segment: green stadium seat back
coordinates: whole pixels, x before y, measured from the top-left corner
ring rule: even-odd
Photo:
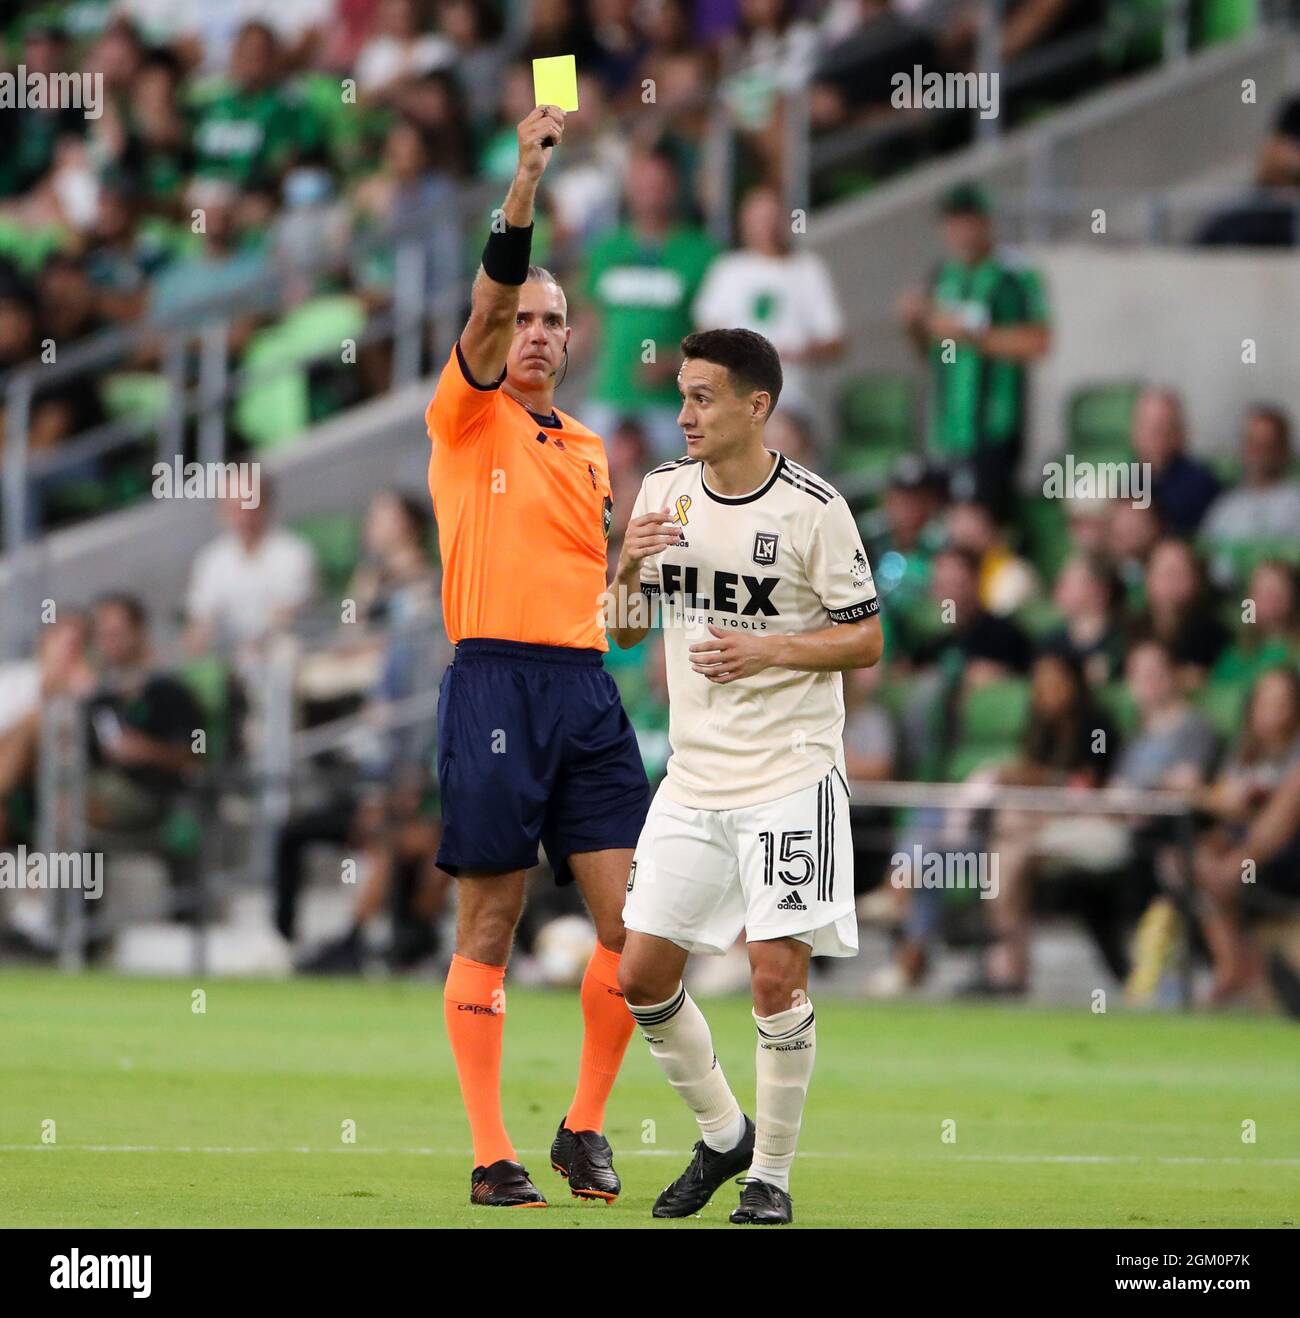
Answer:
[[[228,742],[230,713],[229,700],[229,670],[224,660],[214,655],[205,655],[188,660],[180,666],[178,674],[203,712],[206,737],[206,755],[210,763],[221,760]]]
[[[913,448],[916,441],[916,385],[910,377],[896,375],[873,374],[859,377],[848,384],[841,394],[839,409],[843,447],[857,450],[888,450],[894,457]]]
[[[1197,694],[1194,703],[1199,712],[1210,722],[1218,736],[1228,743],[1234,743],[1240,735],[1249,691],[1249,684],[1206,682]]]
[[[1201,538],[1198,546],[1210,566],[1213,580],[1245,585],[1258,563],[1276,559],[1300,568],[1300,535],[1283,539],[1268,539],[1233,541]],[[1241,622],[1238,608],[1234,626]]]
[[[282,322],[258,332],[247,347],[244,364],[253,377],[240,394],[235,407],[236,425],[250,445],[259,449],[274,448],[295,440],[311,423],[308,371],[292,367],[332,353],[341,356],[343,340],[358,338],[365,326],[365,311],[360,299],[347,295],[326,295],[309,299],[291,311]]]
[[[0,219],[0,256],[6,258],[28,276],[34,276],[52,255],[68,246],[70,236],[60,225],[26,225],[15,219]]]
[[[175,805],[164,817],[161,823],[161,835],[162,845],[167,855],[175,857],[194,857],[199,854],[202,840],[202,830],[197,811],[190,805]]]
[[[1055,604],[1050,599],[1036,598],[1027,602],[1018,609],[1013,616],[1013,620],[1034,639],[1041,640],[1051,635],[1062,626],[1063,616]]]
[[[170,399],[170,388],[166,377],[153,372],[125,371],[106,376],[100,382],[101,403],[110,419],[139,422],[143,426],[158,423],[167,412]]]
[[[963,695],[960,717],[961,723],[960,745],[997,746],[1018,743],[1028,719],[1030,702],[1030,684],[1027,678],[1007,678],[972,688]]]
[[[962,745],[955,748],[948,758],[943,779],[950,782],[963,782],[977,770],[1009,764],[1016,756],[1019,747],[1011,744],[998,746]]]
[[[1024,553],[1047,580],[1054,579],[1072,549],[1068,526],[1068,500],[1042,498],[1039,493],[1022,497],[1018,502],[1018,522],[1024,532]]]
[[[1194,7],[1192,42],[1194,48],[1200,48],[1221,42],[1233,40],[1255,30],[1259,20],[1258,0],[1201,0],[1200,4]]]
[[[1165,20],[1166,0],[1109,0],[1105,13],[1102,53],[1103,59],[1114,67],[1131,68],[1158,62],[1163,55],[1163,32]]]
[[[1132,412],[1141,386],[1136,381],[1118,381],[1082,387],[1074,391],[1067,405],[1067,444],[1076,461],[1128,461],[1132,458],[1130,436]]]
[[[1121,737],[1130,738],[1135,734],[1139,726],[1138,712],[1131,694],[1126,685],[1120,682],[1111,682],[1096,688],[1094,693],[1099,705]]]
[[[353,514],[340,513],[319,515],[300,519],[292,524],[291,529],[305,539],[313,549],[322,574],[330,588],[344,588],[351,576],[361,555],[361,520]]]

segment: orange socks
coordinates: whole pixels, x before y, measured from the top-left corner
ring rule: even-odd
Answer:
[[[577,1088],[565,1124],[572,1130],[602,1131],[606,1102],[615,1080],[635,1024],[618,985],[619,954],[609,950],[598,942],[587,967],[580,991],[585,1028]]]
[[[503,1122],[500,1099],[500,1074],[505,1011],[504,966],[492,966],[456,955],[452,959],[444,991],[444,1016],[473,1138],[475,1166],[487,1166],[501,1159],[518,1161]]]

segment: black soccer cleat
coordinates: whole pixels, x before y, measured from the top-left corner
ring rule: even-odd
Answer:
[[[557,1130],[551,1149],[552,1169],[567,1179],[573,1197],[614,1201],[621,1191],[621,1181],[613,1166],[612,1149],[604,1136],[594,1131],[572,1131],[565,1124],[566,1116]]]
[[[477,1206],[512,1207],[546,1207],[547,1203],[540,1191],[533,1185],[525,1168],[519,1163],[503,1159],[488,1166],[474,1167],[472,1174],[470,1203]]]
[[[743,1186],[738,1207],[730,1215],[729,1219],[731,1223],[771,1225],[788,1224],[793,1220],[792,1201],[790,1195],[779,1187],[752,1177],[746,1177],[737,1182]]]
[[[659,1218],[681,1218],[699,1213],[715,1192],[725,1181],[748,1170],[753,1158],[755,1131],[754,1123],[745,1115],[743,1136],[734,1148],[723,1152],[713,1151],[702,1139],[695,1144],[691,1161],[685,1171],[660,1194],[653,1207],[652,1216]]]

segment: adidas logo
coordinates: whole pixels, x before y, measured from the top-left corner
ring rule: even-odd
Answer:
[[[776,909],[779,911],[805,911],[807,908],[798,895],[797,891],[792,890],[778,903]]]

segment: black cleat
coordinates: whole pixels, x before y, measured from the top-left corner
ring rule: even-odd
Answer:
[[[679,1218],[696,1214],[704,1207],[715,1192],[725,1181],[748,1170],[753,1158],[755,1131],[753,1123],[746,1115],[742,1137],[733,1149],[723,1152],[713,1151],[702,1139],[695,1144],[691,1162],[683,1173],[658,1196],[651,1215],[658,1218]]]
[[[621,1181],[613,1166],[612,1150],[605,1136],[593,1131],[572,1131],[565,1124],[566,1117],[560,1124],[551,1148],[551,1161],[553,1169],[568,1180],[571,1192],[575,1197],[599,1199],[612,1203],[621,1191]]]
[[[743,1186],[738,1207],[731,1213],[729,1219],[732,1223],[774,1225],[791,1223],[793,1219],[792,1200],[787,1192],[776,1186],[753,1177],[746,1177],[737,1182]]]
[[[472,1174],[470,1203],[479,1206],[514,1207],[547,1207],[546,1200],[532,1183],[525,1168],[519,1163],[502,1159],[488,1166],[474,1168]]]

